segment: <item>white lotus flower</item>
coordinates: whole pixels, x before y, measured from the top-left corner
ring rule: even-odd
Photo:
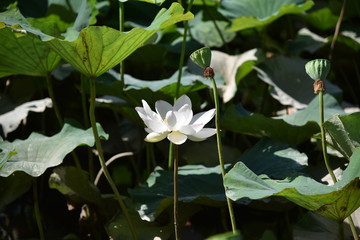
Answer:
[[[148,133],[144,141],[153,142],[157,142],[166,138],[175,144],[179,145],[184,143],[188,139],[195,141],[202,141],[216,133],[216,129],[212,128],[204,128],[205,125],[212,119],[215,114],[215,109],[193,115],[191,101],[189,97],[184,95],[175,101],[174,107],[166,101],[160,100],[155,103],[156,112],[152,111],[148,104],[145,100],[142,100],[143,107],[136,107],[135,109],[144,122],[147,128],[145,129]]]

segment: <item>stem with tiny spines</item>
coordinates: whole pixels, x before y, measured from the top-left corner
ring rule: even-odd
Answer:
[[[217,92],[217,87],[215,79],[212,77],[210,77],[213,87],[213,92],[215,104],[216,111],[215,118],[216,132],[217,142],[218,156],[221,169],[222,178],[224,179],[226,172],[225,170],[223,156],[221,139],[220,132],[220,107],[219,100]],[[235,217],[231,200],[226,196],[227,204],[229,212],[232,228],[233,233],[236,233],[236,224]],[[223,186],[226,193],[227,188],[228,187]]]
[[[129,214],[120,194],[107,168],[99,136],[96,124],[95,113],[95,102],[96,94],[95,81],[95,77],[91,77],[89,78],[90,84],[90,104],[89,113],[90,121],[94,136],[96,148],[98,152],[99,161],[104,174],[110,186],[113,191],[121,209],[128,223],[133,240],[138,240],[137,235],[133,224]]]

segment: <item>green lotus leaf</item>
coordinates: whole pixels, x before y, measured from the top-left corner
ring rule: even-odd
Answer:
[[[294,238],[298,240],[339,240],[339,222],[331,220],[317,214],[311,212],[307,212],[294,227],[293,234]],[[351,229],[348,224],[345,222],[343,223],[345,239],[352,239]]]
[[[160,5],[164,2],[166,1],[164,0],[119,0],[119,2],[123,2],[134,1],[138,1],[145,2],[153,4]]]
[[[307,122],[311,121],[316,122],[320,125],[319,107],[320,109],[319,102],[319,96],[316,95],[306,108],[298,111],[292,114],[286,115],[279,117],[279,118],[292,125],[299,126],[304,126]],[[346,114],[341,106],[338,102],[333,96],[329,94],[325,94],[323,97],[324,106],[324,119],[326,120],[337,114],[345,115]]]
[[[318,9],[309,13],[305,15],[301,15],[302,18],[309,24],[321,30],[325,31],[335,27],[336,24],[338,20],[338,15],[333,13],[331,9],[326,7],[327,8],[324,8]]]
[[[138,240],[161,239],[169,239],[173,231],[173,224],[169,224],[164,226],[159,226],[159,223],[144,221],[146,220],[141,220],[138,213],[131,209],[129,209],[129,214],[132,221],[138,229],[141,229],[141,231],[138,231]],[[126,219],[123,214],[119,214],[105,225],[108,234],[111,239],[132,239],[131,233],[128,227],[128,223]]]
[[[89,180],[88,174],[84,171],[72,166],[66,167],[59,167],[55,168],[49,178],[49,188],[56,189],[64,195],[65,195],[73,201],[71,202],[82,204],[85,202],[94,204],[96,206],[100,209],[104,208],[104,203],[100,192],[93,183],[92,184]]]
[[[135,28],[126,33],[104,26],[93,26],[87,27],[77,33],[76,29],[67,33],[65,40],[59,39],[44,33],[40,30],[32,26],[21,14],[18,10],[12,9],[0,14],[0,22],[3,22],[10,26],[19,25],[24,30],[38,36],[44,41],[63,58],[82,73],[89,77],[97,77],[118,64],[137,49],[142,46],[158,31],[181,21],[185,21],[193,18],[193,14],[189,12],[183,14],[184,10],[181,5],[177,3],[173,3],[169,9],[161,9],[156,16],[152,23],[146,28]]]
[[[122,61],[137,49],[145,44],[147,40],[159,30],[163,29],[178,22],[188,20],[193,17],[192,13],[183,13],[184,10],[179,3],[173,3],[169,9],[161,9],[149,27],[145,28],[135,28],[126,33],[104,26],[92,26],[85,28],[75,37],[75,35],[68,35],[65,40],[54,38],[47,42],[53,49],[75,68],[84,74],[89,77],[95,77],[99,76],[118,64]]]
[[[18,152],[17,154],[11,157],[3,166],[0,170],[0,176],[6,177],[16,171],[22,171],[27,173],[32,176],[37,177],[43,174],[47,168],[53,167],[61,164],[65,156],[78,146],[83,145],[94,146],[94,140],[92,129],[85,130],[71,126],[70,124],[66,123],[58,134],[48,137],[37,133],[33,133],[25,140],[20,140],[18,139],[12,142],[4,141],[0,143],[0,149],[5,152],[12,151]],[[99,124],[98,126],[100,137],[108,138]]]
[[[235,18],[232,22],[229,31],[240,31],[245,29],[257,27],[262,26],[269,24],[284,15],[289,14],[301,14],[305,11],[309,9],[314,5],[314,1],[292,0],[245,0],[241,1],[235,0],[225,0],[221,2],[222,8],[220,12],[231,19]]]
[[[263,115],[256,113],[251,113],[247,111],[240,105],[232,105],[226,110],[224,115],[221,119],[221,123],[222,129],[235,132],[237,133],[246,134],[258,137],[266,136],[276,140],[292,144],[298,144],[310,138],[316,133],[319,132],[319,128],[318,124],[312,121],[308,122],[301,126],[296,126],[288,123],[281,119],[276,119],[267,117]]]
[[[247,150],[240,156],[239,161],[243,162],[248,167],[256,174],[265,174],[270,177],[278,179],[282,179],[295,174],[307,166],[307,162],[308,158],[305,154],[300,152],[292,147],[288,144],[277,141],[267,138],[262,138],[251,148]]]
[[[326,44],[329,40],[328,38],[324,38],[306,28],[301,28],[297,33],[297,37],[293,40],[288,43],[288,47],[289,51],[292,55],[301,55],[299,54],[303,52],[307,52],[314,53],[315,52]]]
[[[261,63],[253,67],[258,73],[258,77],[265,82],[273,87],[271,93],[271,95],[283,105],[290,105],[297,109],[303,109],[314,99],[313,86],[314,81],[306,74],[304,67],[307,61],[303,59],[279,55],[266,60]],[[327,90],[326,92],[335,96],[340,96],[342,92],[340,88],[328,81],[325,81]]]
[[[220,47],[224,45],[223,39],[227,43],[232,41],[235,37],[237,33],[225,31],[225,29],[229,23],[223,20],[218,20],[211,21],[205,19],[203,11],[199,11],[193,19],[189,21],[189,26],[191,29],[191,33],[192,37],[200,43],[205,46],[214,47]],[[215,31],[214,21],[217,25],[220,30],[221,34],[222,34],[223,40],[217,31]]]
[[[299,176],[293,179],[279,180],[272,180],[265,176],[259,176],[254,173],[242,162],[238,162],[226,175],[224,181],[224,185],[228,188],[226,195],[233,200],[238,200],[245,197],[252,199],[260,199],[272,196],[280,196],[284,197],[298,205],[325,217],[338,221],[342,221],[360,206],[360,190],[359,186],[360,182],[360,148],[357,148],[351,158],[352,160],[343,174],[342,178],[334,185],[330,186],[322,184],[309,177]]]
[[[206,238],[206,240],[241,240],[243,239],[242,235],[238,232],[234,233],[232,232],[229,232],[225,233],[219,234]]]
[[[38,76],[45,76],[51,72],[58,64],[61,58],[58,54],[54,51],[45,43],[36,37],[21,32],[17,32],[16,28],[10,28],[7,27],[0,29],[0,38],[3,39],[2,44],[0,44],[0,77],[21,74],[19,75]]]
[[[220,166],[208,168],[200,165],[188,165],[186,166],[179,167],[178,183],[179,201],[186,202],[190,202],[203,203],[209,205],[221,205],[225,203],[225,199],[224,188],[222,184]],[[128,191],[133,198],[134,202],[138,205],[137,207],[142,219],[153,221],[161,212],[172,204],[173,194],[173,172],[164,170],[159,167],[157,167],[147,180],[146,186],[139,186]]]
[[[24,33],[31,33],[40,37],[43,41],[49,40],[53,37],[49,35],[44,33],[39,29],[31,25],[29,21],[22,15],[18,9],[14,8],[10,8],[9,10],[0,13],[0,23],[1,23],[4,23],[4,26],[14,26],[14,31],[17,31],[16,30],[15,26],[19,26],[22,28],[17,32]],[[0,29],[2,28],[0,24]]]
[[[345,116],[335,115],[329,119],[324,123],[324,126],[331,137],[331,141],[333,146],[338,150],[348,159],[350,158],[356,148],[360,146],[360,128],[359,130],[360,113],[358,112]]]
[[[0,170],[4,164],[13,156],[17,154],[15,151],[10,150],[10,151],[9,150],[5,151],[0,152]]]
[[[125,74],[124,79],[126,85],[125,90],[131,93],[132,97],[140,96],[140,100],[145,98],[142,93],[139,94],[140,91],[147,90],[149,97],[155,92],[162,92],[167,95],[174,97],[176,96],[176,88],[178,75],[178,71],[177,71],[168,78],[164,79],[154,80],[143,80],[132,77],[131,75]],[[188,67],[184,67],[183,70],[181,82],[180,84],[179,95],[186,94],[208,87],[211,87],[211,81],[200,81],[204,79],[200,76],[189,72]],[[114,71],[110,71],[97,78],[96,88],[98,94],[105,95],[110,95],[115,96],[122,97],[117,90],[120,85],[122,84],[119,80],[120,78],[118,74],[113,72]],[[218,84],[223,84],[222,76],[219,74],[214,77]]]

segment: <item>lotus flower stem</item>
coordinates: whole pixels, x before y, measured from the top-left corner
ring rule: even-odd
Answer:
[[[220,132],[220,107],[219,100],[217,92],[217,87],[216,82],[213,76],[210,76],[211,82],[212,80],[214,98],[216,111],[215,118],[216,131],[218,154],[219,161],[221,169],[222,177],[224,179],[226,172],[225,170],[223,156],[221,139]],[[226,198],[229,212],[232,228],[233,233],[236,233],[236,224],[235,217],[231,200],[227,197]],[[226,193],[227,187],[224,186],[225,191]]]
[[[35,216],[39,233],[40,240],[45,240],[45,236],[42,223],[41,214],[39,206],[38,188],[36,179],[34,177],[33,184],[33,194],[34,206]]]
[[[324,122],[324,109],[323,98],[324,88],[321,88],[318,92],[319,96],[320,114],[320,128],[321,132],[322,146],[324,161],[327,169],[334,183],[334,185],[337,181],[336,177],[331,167],[328,159],[325,134],[325,130],[323,126]],[[352,218],[351,215],[347,217],[352,233],[353,236],[355,240],[359,240],[359,238]],[[344,239],[344,233],[343,222],[339,222],[339,235],[340,239]]]
[[[173,145],[174,161],[174,174],[173,178],[174,184],[173,182],[174,194],[174,206],[173,210],[174,218],[175,239],[178,240],[180,239],[179,231],[178,214],[178,146],[174,144],[171,145]]]
[[[96,150],[97,148],[100,163],[101,167],[108,182],[113,191],[121,209],[128,223],[130,231],[132,235],[132,240],[138,240],[137,235],[129,214],[120,194],[107,168],[99,136],[98,131],[96,126],[95,111],[95,103],[96,93],[95,82],[95,78],[90,78],[90,104],[89,113],[90,121],[94,136],[95,140]]]
[[[169,148],[168,164],[168,169],[171,170],[173,169],[174,163],[174,144],[171,142],[170,141]]]

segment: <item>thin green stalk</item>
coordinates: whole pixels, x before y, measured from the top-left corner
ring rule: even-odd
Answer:
[[[353,237],[354,237],[354,240],[359,240],[359,235],[357,233],[355,225],[353,220],[351,216],[351,215],[346,219],[350,222],[349,223]]]
[[[323,157],[324,159],[325,165],[334,183],[338,182],[333,171],[330,165],[328,158],[326,144],[325,131],[323,126],[324,120],[324,116],[323,97],[323,91],[319,91],[319,95],[320,113],[320,125],[322,144]]]
[[[59,108],[55,99],[55,95],[54,93],[52,81],[50,73],[49,72],[46,76],[47,86],[48,92],[50,97],[52,101],[53,108],[55,112],[56,117],[61,128],[63,126],[64,122],[60,113],[60,112]]]
[[[113,191],[123,213],[124,214],[129,226],[131,234],[133,239],[135,240],[139,239],[137,237],[136,231],[132,222],[130,216],[119,192],[107,168],[99,136],[98,131],[96,126],[95,111],[95,101],[96,95],[95,82],[95,78],[90,78],[90,104],[89,113],[90,121],[94,136],[95,140],[96,150],[97,148],[100,163],[101,167],[108,182]]]
[[[120,1],[119,2],[119,29],[122,33],[124,30],[124,3]],[[121,90],[123,90],[124,82],[124,72],[125,70],[124,63],[123,61],[119,63],[120,67],[120,80],[122,84]]]
[[[182,44],[180,56],[178,71],[178,75],[176,87],[176,92],[174,102],[179,97],[180,85],[181,83],[182,71],[184,63],[186,47],[187,32],[189,28],[188,21],[184,22],[184,31]],[[169,152],[168,167],[169,170],[173,168],[173,143],[170,142],[169,148]],[[193,0],[190,0],[189,4],[187,8],[187,11],[188,13],[191,9],[193,2]],[[181,0],[179,0],[179,3],[182,4]]]
[[[344,12],[346,7],[347,0],[343,0],[343,2],[339,17],[335,27],[335,30],[332,42],[331,43],[329,56],[329,60],[332,60],[333,53],[336,41],[338,37],[342,20],[344,16]]]
[[[48,93],[52,101],[53,108],[55,112],[56,117],[61,128],[64,124],[64,122],[62,116],[61,116],[59,108],[56,101],[53,87],[51,75],[49,72],[46,76],[47,85]],[[71,153],[74,160],[75,164],[78,169],[81,169],[81,165],[79,160],[77,156],[73,150]]]
[[[174,154],[173,156],[174,144],[171,142],[170,141],[169,147],[169,151],[168,164],[168,168],[169,170],[173,169],[174,163]]]
[[[85,87],[86,82],[87,84],[86,78],[82,73],[81,75],[81,88],[80,90],[81,94],[81,98],[83,117],[83,121],[85,128],[89,128],[90,126],[88,114],[88,109],[86,96]],[[95,178],[95,177],[94,156],[90,149],[88,149],[88,164],[89,178],[91,182],[93,182]]]
[[[86,95],[86,90],[87,77],[86,79],[85,75],[81,74],[81,91],[80,89],[81,95],[81,101],[82,105],[83,119],[84,126],[87,128],[90,127],[89,119],[88,114],[87,100]]]
[[[320,90],[319,93],[320,116],[320,128],[321,132],[322,146],[323,154],[325,165],[334,183],[334,185],[337,181],[336,177],[330,165],[328,158],[327,151],[325,134],[325,130],[323,126],[324,122],[324,111],[323,96],[324,90]],[[347,217],[352,233],[353,236],[355,240],[359,240],[359,238],[352,218],[351,215]],[[344,228],[343,227],[339,225],[339,231]],[[341,236],[342,235],[338,236],[341,237]]]
[[[39,234],[41,240],[45,240],[45,236],[42,223],[40,208],[39,207],[39,203],[38,190],[36,178],[34,178],[33,183],[33,192],[34,208],[35,216],[38,228]]]
[[[339,236],[339,240],[345,240],[344,229],[343,221],[338,221],[338,226],[339,234],[338,232]]]
[[[178,76],[176,88],[176,98],[180,97],[179,96],[180,82],[181,84],[182,70],[183,68],[185,55],[186,47],[187,34],[189,27],[189,25],[187,21],[185,21],[184,24],[184,29],[182,45],[181,49],[179,65],[178,72]],[[188,13],[191,9],[193,2],[193,0],[190,0],[187,10]]]
[[[173,208],[174,220],[175,238],[176,240],[180,240],[179,230],[178,219],[178,160],[179,162],[178,155],[178,146],[174,144],[173,145],[174,161],[174,174],[173,178],[174,184],[173,182],[174,194],[174,210]]]
[[[205,0],[202,0],[204,6],[206,11],[210,17],[214,25],[216,30],[218,33],[220,37],[226,52],[230,53],[229,52],[229,49],[226,42],[220,29],[217,23],[216,22],[214,17],[208,8],[208,7]]]
[[[220,107],[219,100],[217,92],[217,86],[214,78],[210,77],[212,82],[213,88],[213,92],[215,104],[216,112],[215,116],[216,134],[217,140],[218,156],[221,169],[222,177],[224,179],[226,173],[225,170],[223,156],[221,140],[220,131]],[[236,231],[236,224],[235,217],[231,200],[226,196],[227,203],[233,232],[234,234]],[[224,186],[225,191],[225,193],[227,189],[228,188]]]

